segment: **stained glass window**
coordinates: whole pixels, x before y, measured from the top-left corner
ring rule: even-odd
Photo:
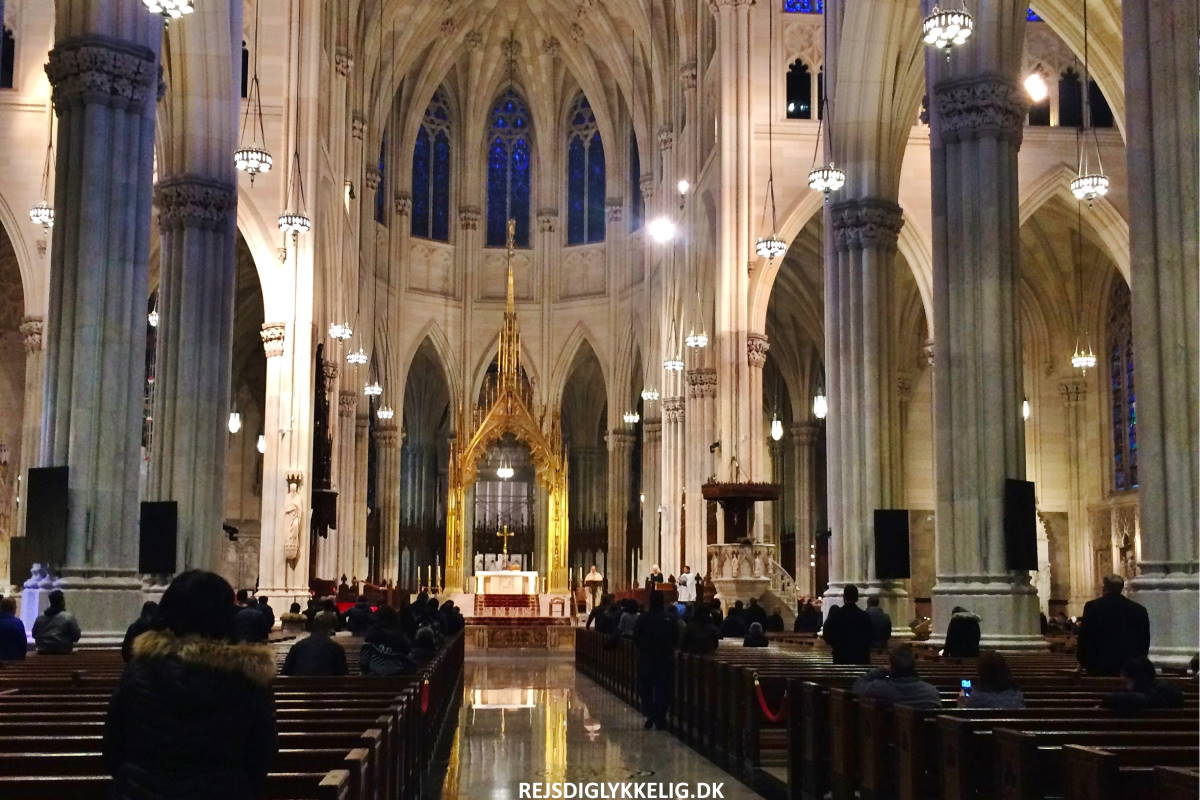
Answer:
[[[809,119],[813,118],[812,101],[812,82],[809,68],[801,60],[797,59],[790,64],[786,77],[786,116],[790,119]]]
[[[374,217],[376,222],[382,224],[387,222],[386,209],[386,190],[387,186],[386,157],[388,142],[386,133],[382,138],[377,166],[380,178],[375,191],[374,206]]]
[[[434,94],[427,108],[414,145],[411,196],[411,232],[414,236],[449,242],[449,215],[451,148],[451,123],[448,100],[440,87]]]
[[[1043,20],[1031,9],[1026,9],[1026,17],[1027,21],[1038,22]]]
[[[1059,86],[1059,126],[1077,127],[1083,124],[1083,105],[1082,84],[1079,74],[1069,67],[1060,75]]]
[[[603,145],[594,114],[586,97],[581,92],[572,104],[567,127],[567,177],[568,245],[602,242],[605,237],[605,158]]]
[[[15,41],[13,31],[0,25],[0,88],[14,88]]]
[[[814,13],[818,14],[823,13],[824,7],[824,0],[784,0],[783,9],[784,13]]]
[[[644,198],[641,191],[641,177],[640,158],[635,134],[631,130],[629,144],[629,191],[631,200],[630,205],[630,231],[636,231],[642,226],[644,217]]]
[[[1112,436],[1113,486],[1116,491],[1130,490],[1138,487],[1136,423],[1136,399],[1134,379],[1134,364],[1130,290],[1122,278],[1118,276],[1113,278],[1108,305],[1108,333],[1107,346]]]
[[[532,117],[523,99],[512,89],[507,89],[499,98],[493,107],[489,119],[489,137],[487,157],[487,216],[486,245],[490,247],[504,247],[507,239],[507,219],[516,220],[516,246],[529,248],[530,236]]]
[[[244,98],[248,98],[250,64],[249,53],[246,42],[243,39],[241,49],[240,97]]]
[[[1111,128],[1114,124],[1114,115],[1103,93],[1095,81],[1089,81],[1089,90],[1088,100],[1091,119],[1090,123],[1093,128]]]

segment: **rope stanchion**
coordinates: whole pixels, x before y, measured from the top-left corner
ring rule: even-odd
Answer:
[[[787,692],[785,688],[780,707],[779,712],[772,712],[767,703],[757,672],[755,672],[753,676],[755,691],[759,706],[762,713],[767,720],[773,723],[777,723],[783,721],[786,716],[787,708]]]

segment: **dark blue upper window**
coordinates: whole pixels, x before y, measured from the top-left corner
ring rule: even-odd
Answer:
[[[644,217],[644,200],[641,190],[640,158],[635,134],[631,131],[630,135],[629,156],[629,191],[631,200],[630,205],[630,231],[636,231],[642,226]]]
[[[530,240],[532,117],[523,99],[512,89],[507,89],[499,98],[493,107],[489,119],[487,162],[487,213],[486,246],[503,247],[507,241],[507,219],[514,219],[516,223],[515,241],[518,247],[528,247]]]
[[[12,30],[0,24],[0,88],[13,88],[14,84],[15,46],[15,39]]]
[[[824,12],[824,0],[784,0],[783,10],[787,13],[814,13],[819,14]]]
[[[451,148],[451,127],[448,101],[443,91],[438,89],[431,100],[417,135],[413,157],[411,225],[411,235],[445,242],[449,240],[449,211]]]
[[[386,157],[388,142],[386,133],[382,138],[377,168],[379,172],[379,182],[375,190],[374,207],[374,217],[376,222],[383,224],[387,222],[386,211],[386,198],[387,178],[386,171]]]
[[[1108,351],[1111,409],[1113,488],[1117,491],[1131,490],[1138,487],[1138,456],[1136,430],[1136,398],[1134,380],[1133,340],[1130,290],[1121,276],[1114,276],[1109,298],[1108,331]]]
[[[603,144],[597,128],[595,117],[586,97],[581,92],[572,105],[567,126],[567,169],[568,245],[601,242],[605,237],[605,161]]]
[[[1026,13],[1026,17],[1027,21],[1037,22],[1043,20],[1031,9],[1027,9]]]

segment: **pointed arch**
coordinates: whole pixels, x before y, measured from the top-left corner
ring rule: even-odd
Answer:
[[[1130,282],[1129,227],[1126,221],[1108,198],[1097,198],[1084,215],[1086,223],[1085,229],[1092,232],[1096,241],[1100,244],[1118,268],[1126,282]],[[1035,212],[1051,199],[1056,197],[1070,205],[1078,202],[1069,191],[1070,181],[1076,177],[1076,168],[1061,162],[1022,187],[1019,209],[1019,224],[1024,225]]]
[[[413,362],[419,350],[428,343],[437,357],[436,361],[441,370],[441,374],[448,391],[452,407],[456,407],[463,397],[462,389],[456,378],[460,372],[455,360],[452,347],[444,331],[436,320],[430,319],[416,333],[400,353],[400,362],[403,366],[404,371],[400,378],[406,383]]]
[[[552,407],[559,405],[576,359],[585,347],[591,350],[600,366],[601,373],[607,387],[610,380],[611,370],[606,368],[605,359],[601,357],[600,351],[595,345],[596,340],[583,321],[578,321],[559,351],[550,374],[550,390],[546,398],[546,403]]]
[[[530,224],[533,199],[533,179],[534,123],[529,104],[517,89],[510,87],[501,92],[491,107],[486,130],[486,219],[485,246],[504,247],[507,236],[507,220],[516,220],[516,247],[526,248],[530,246],[531,238]]]

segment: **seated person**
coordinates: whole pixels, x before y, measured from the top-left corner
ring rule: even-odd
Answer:
[[[903,705],[926,709],[937,709],[941,707],[940,695],[933,685],[920,679],[911,647],[904,645],[892,648],[889,654],[889,670],[875,669],[868,672],[853,685],[853,692],[859,696],[879,699],[895,705]]]
[[[953,610],[951,619],[947,628],[944,648],[942,652],[943,656],[953,658],[976,658],[979,654],[979,645],[981,637],[980,617],[957,605]]]
[[[680,651],[692,655],[707,655],[717,650],[720,634],[706,609],[697,608],[691,619],[687,622],[681,636]]]
[[[764,628],[766,632],[784,632],[784,621],[778,610],[768,615]]]
[[[286,676],[343,676],[349,674],[344,648],[330,637],[330,620],[326,614],[314,619],[312,634],[296,643],[290,648],[280,673]]]
[[[767,647],[769,643],[762,626],[759,622],[752,622],[743,640],[743,647]]]
[[[988,650],[981,652],[976,666],[977,672],[971,692],[960,697],[959,702],[960,707],[970,708],[1025,709],[1025,699],[1022,691],[1013,680],[1005,658],[995,651]]]
[[[1184,697],[1179,688],[1167,682],[1157,678],[1156,668],[1147,657],[1139,657],[1128,660],[1122,670],[1122,676],[1125,680],[1126,690],[1111,693],[1102,700],[1101,706],[1122,713],[1135,713],[1151,709],[1170,708],[1178,708],[1184,706]]]
[[[0,602],[0,661],[13,660],[24,660],[28,648],[25,628],[21,619],[15,615],[17,607],[15,597],[4,597]]]
[[[414,664],[408,656],[411,646],[400,625],[400,621],[396,611],[388,606],[382,606],[377,610],[375,622],[368,631],[360,651],[360,670],[363,675],[389,676],[411,672]]]
[[[343,618],[344,626],[348,629],[352,636],[363,636],[371,626],[373,614],[365,596],[359,595],[355,605],[348,609]]]
[[[308,626],[309,620],[301,611],[300,603],[294,602],[290,604],[289,610],[280,617],[282,632],[295,634],[303,632]]]
[[[72,654],[74,645],[81,637],[80,628],[74,616],[65,609],[65,599],[62,590],[55,589],[48,594],[49,605],[34,622],[32,633],[38,654]]]
[[[424,627],[418,630],[408,657],[418,666],[422,666],[431,662],[437,656],[437,645],[435,633],[432,627]]]

